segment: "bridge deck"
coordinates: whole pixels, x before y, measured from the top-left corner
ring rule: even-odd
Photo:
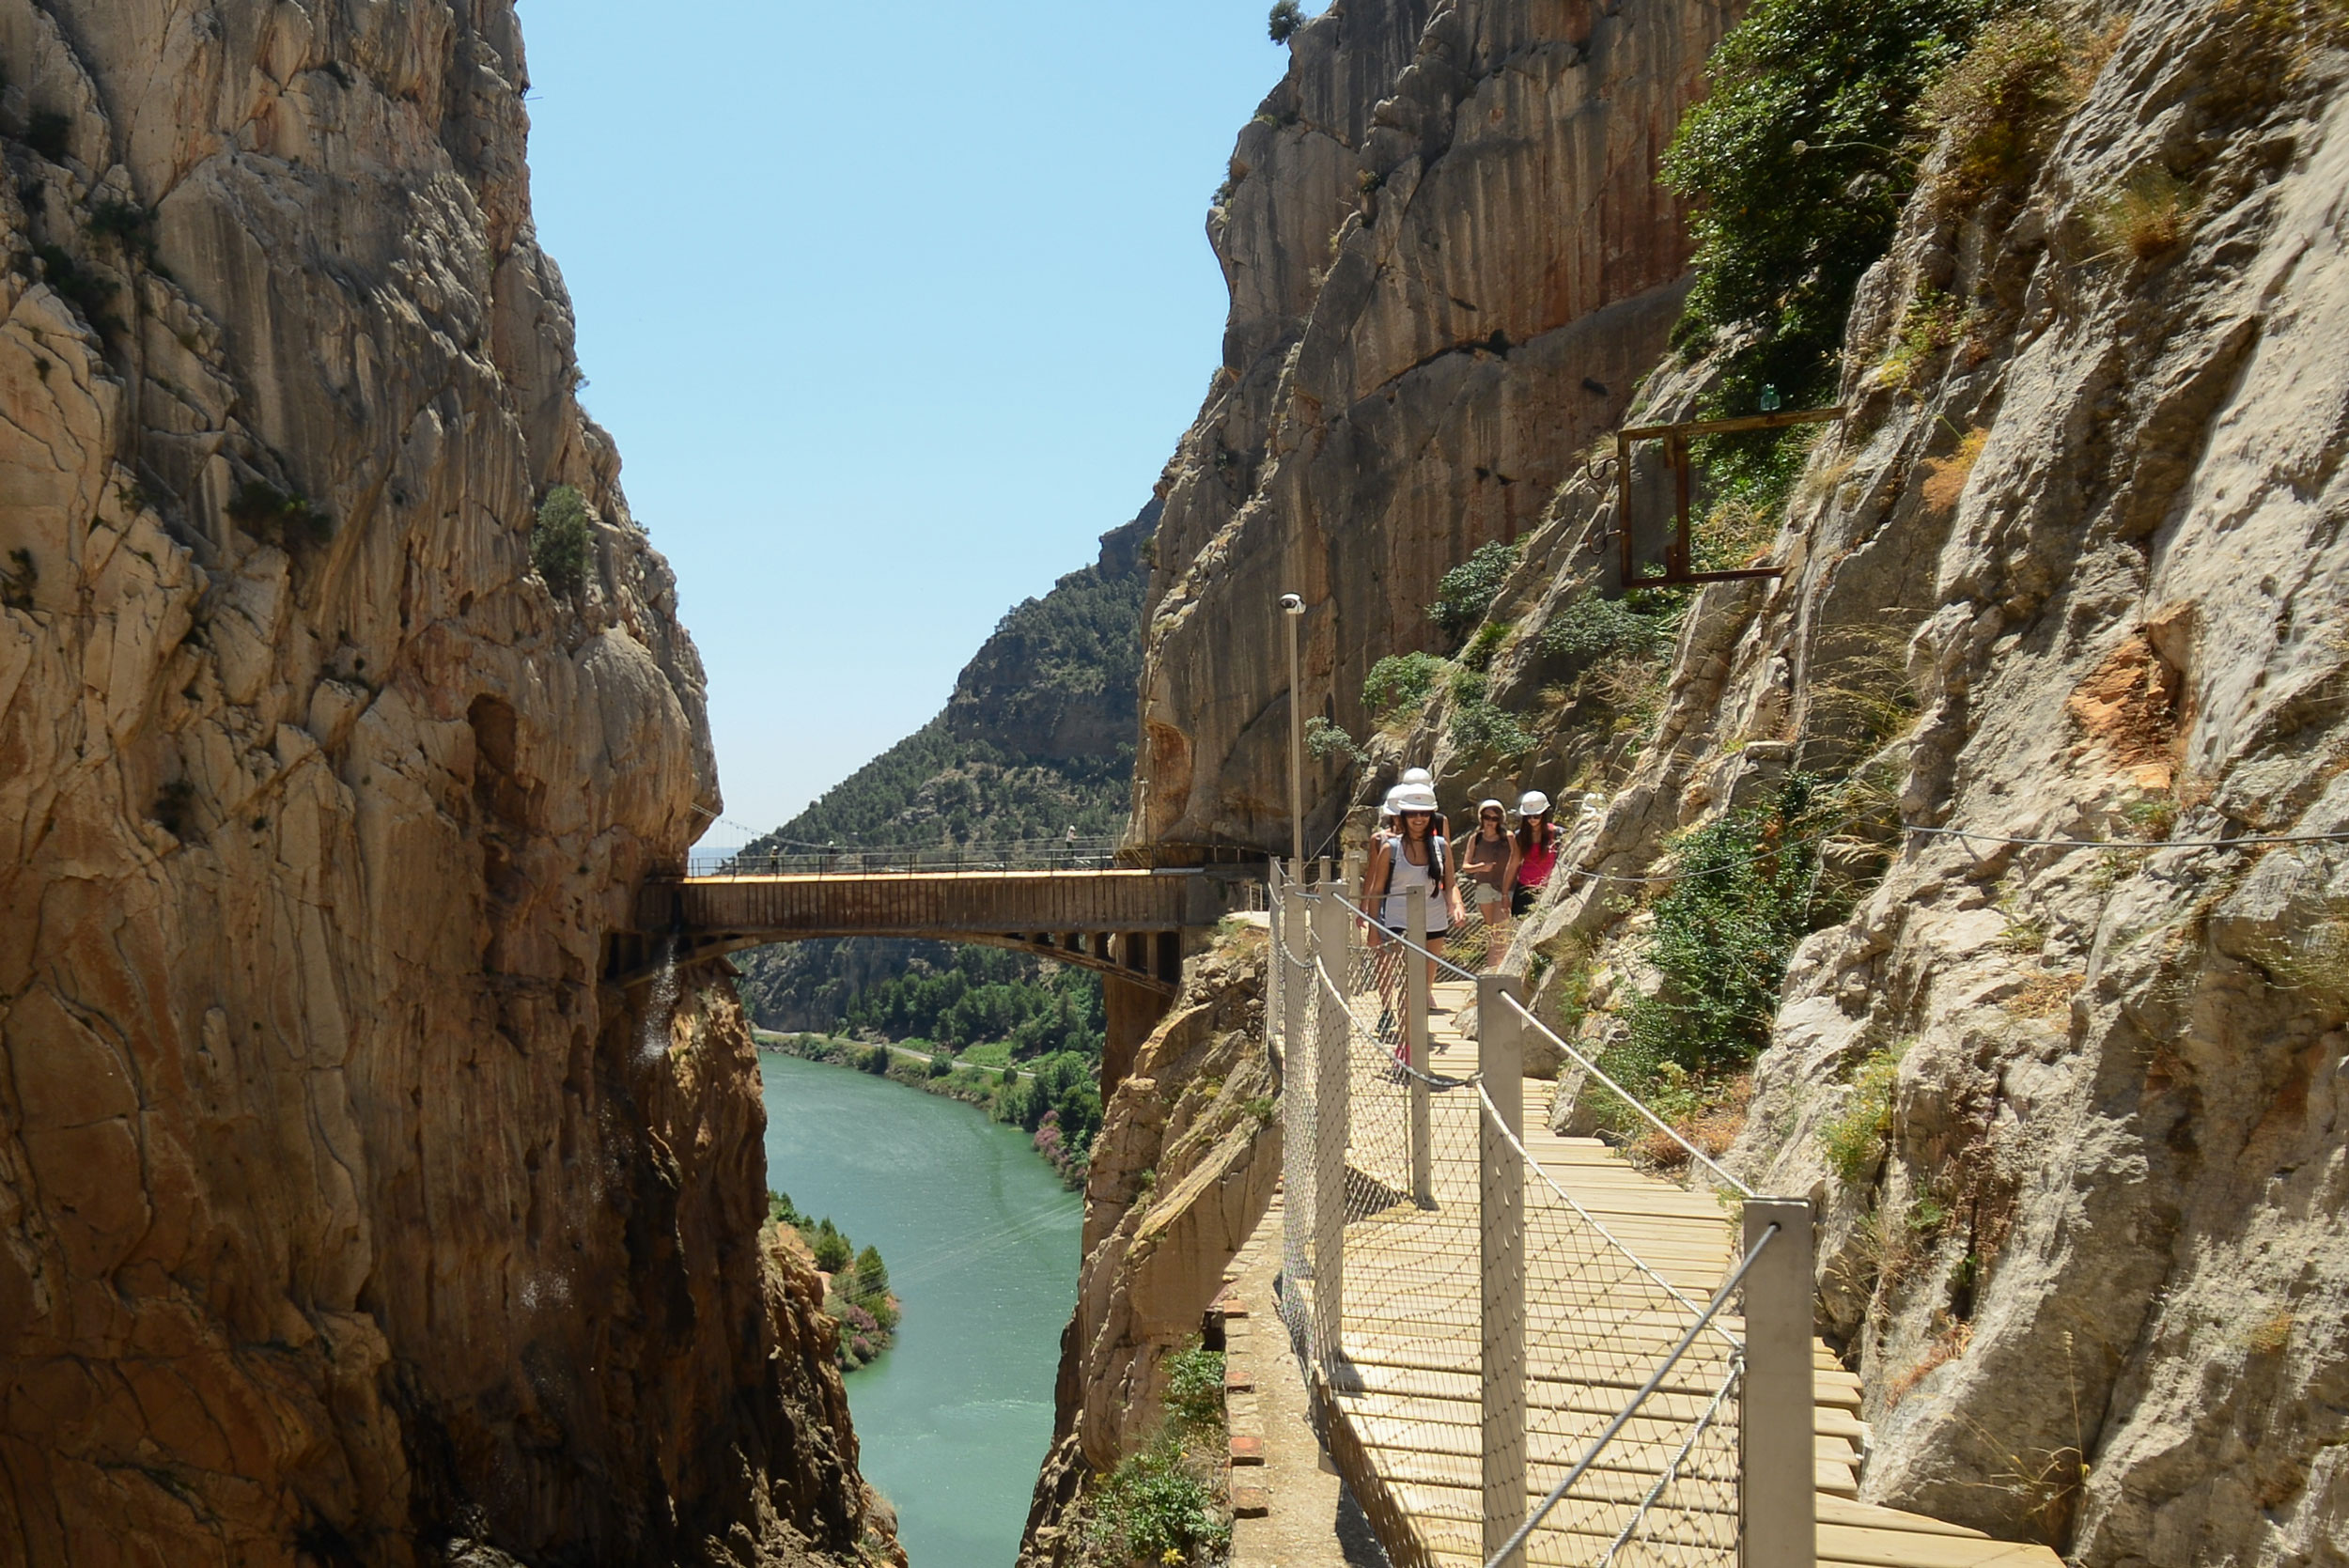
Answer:
[[[1402,1565],[1474,1568],[1482,1562],[1478,1312],[1474,1300],[1431,1302],[1476,1249],[1475,1101],[1450,1093],[1432,1097],[1435,1209],[1403,1203],[1346,1225],[1346,1253],[1367,1264],[1347,1273],[1342,1343],[1361,1384],[1357,1391],[1323,1389],[1334,1414],[1330,1449]],[[1530,1246],[1527,1297],[1549,1308],[1528,1324],[1530,1501],[1552,1485],[1678,1338],[1687,1318],[1600,1323],[1571,1309],[1592,1295],[1568,1258]],[[1833,1568],[2061,1568],[2045,1546],[1999,1542],[1962,1527],[1856,1500],[1865,1435],[1858,1382],[1822,1344],[1814,1350],[1814,1437],[1819,1561]],[[1714,1199],[1641,1172],[1596,1140],[1562,1138],[1537,1127],[1553,1084],[1527,1080],[1528,1148],[1552,1180],[1678,1289],[1701,1302],[1717,1291],[1733,1265],[1731,1218]],[[1623,1512],[1576,1504],[1578,1497],[1635,1503],[1649,1486],[1659,1458],[1636,1421],[1527,1544],[1530,1565],[1594,1564],[1606,1557]],[[1733,1477],[1707,1477],[1699,1467],[1655,1509],[1645,1533],[1611,1558],[1624,1568],[1735,1561],[1737,1533]],[[1430,1041],[1437,1073],[1472,1070],[1477,1048],[1455,1027],[1474,990],[1459,982],[1436,986]],[[1650,1405],[1685,1424],[1718,1386],[1718,1371],[1692,1353]]]
[[[1180,977],[1181,932],[1212,925],[1224,910],[1217,885],[1197,871],[1108,868],[1020,869],[968,867],[957,869],[873,870],[681,877],[649,880],[640,893],[635,927],[643,939],[677,938],[682,956],[705,956],[765,943],[818,938],[896,937],[1016,946],[1170,993]],[[630,953],[615,968],[642,969],[643,955]]]

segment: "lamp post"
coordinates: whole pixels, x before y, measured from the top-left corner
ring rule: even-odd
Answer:
[[[1302,877],[1304,871],[1304,844],[1302,785],[1302,695],[1299,672],[1299,626],[1306,607],[1299,594],[1284,594],[1279,601],[1286,621],[1290,706],[1290,812],[1292,819],[1292,876]]]

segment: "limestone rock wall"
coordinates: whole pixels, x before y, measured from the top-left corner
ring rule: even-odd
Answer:
[[[1769,794],[1789,768],[1858,787],[1833,856],[1890,858],[1854,912],[1797,950],[1735,1158],[1757,1186],[1822,1203],[1821,1323],[1864,1374],[1875,1433],[1863,1494],[2059,1547],[2092,1566],[2337,1561],[2349,1536],[2344,1136],[2349,1063],[2349,889],[2341,846],[2322,842],[2207,848],[2205,841],[2349,830],[2349,112],[2341,94],[2349,39],[2329,14],[2150,0],[2127,13],[2059,12],[2084,78],[2021,181],[1979,200],[1952,200],[1952,145],[1936,149],[1891,254],[1867,279],[1847,329],[1843,422],[1815,448],[1775,550],[1784,579],[1706,589],[1688,614],[1641,750],[1583,832],[1580,864],[1626,877],[1657,872],[1672,832]],[[1597,574],[1559,565],[1612,525],[1609,497],[1571,489],[1499,614],[1558,599]],[[1520,939],[1561,961],[1637,934],[1637,887],[1585,881]],[[1894,1063],[1882,1141],[1853,1168],[1829,1160],[1825,1137],[1864,1094],[1867,1065]],[[1944,345],[1903,365],[1900,337],[1928,309],[1956,323]],[[2121,841],[2117,851],[1968,841],[1914,831],[1951,826],[2026,839]],[[2131,225],[2124,193],[2170,191],[2175,233]],[[1651,392],[1667,413],[1702,383],[1702,365],[1659,374]],[[1517,648],[1496,661],[1496,688],[1524,689],[1536,657]]]
[[[1037,1483],[1019,1561],[1034,1568],[1081,1561],[1081,1505],[1087,1482],[1147,1442],[1160,1415],[1164,1358],[1198,1332],[1229,1264],[1268,1210],[1279,1174],[1281,1140],[1277,1122],[1266,1111],[1278,1086],[1264,1043],[1262,1001],[1268,942],[1263,927],[1242,925],[1189,966],[1184,990],[1111,1096],[1094,1149],[1087,1185],[1078,1306],[1063,1339],[1054,1441]]]
[[[1290,70],[1238,141],[1230,186],[1208,225],[1234,291],[1222,368],[1159,485],[1165,503],[1144,640],[1142,731],[1132,833],[1154,844],[1285,843],[1287,678],[1276,598],[1293,589],[1306,598],[1304,689],[1331,694],[1322,715],[1360,736],[1361,679],[1377,657],[1432,642],[1425,611],[1440,574],[1481,544],[1527,533],[1593,437],[1613,426],[1677,318],[1688,250],[1679,207],[1655,182],[1657,162],[1735,9],[1724,0],[1620,6],[1530,0],[1339,0],[1297,35]],[[1346,783],[1330,764],[1309,784],[1315,841],[1336,823]]]
[[[796,1561],[853,1556],[870,1518],[812,1289],[759,1251],[761,1109],[748,1038],[714,968],[625,991],[604,982],[605,943],[646,869],[680,852],[717,803],[697,656],[677,619],[670,572],[628,514],[611,442],[578,409],[568,299],[529,221],[521,39],[505,0],[418,4],[0,0],[0,1560],[35,1562],[428,1562],[462,1541],[477,1560]],[[531,568],[533,509],[552,484],[576,485],[596,512],[583,584],[557,595]]]

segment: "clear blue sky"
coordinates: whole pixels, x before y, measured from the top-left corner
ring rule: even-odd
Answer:
[[[956,673],[1009,607],[1091,559],[1097,536],[1140,508],[1218,366],[1225,294],[1202,225],[1237,131],[1287,63],[1265,34],[1268,0],[988,6],[955,0],[827,5],[732,0],[656,7],[608,0],[521,0],[529,63],[534,200],[541,241],[565,272],[578,315],[584,405],[617,439],[630,505],[677,571],[683,614],[705,658],[727,816],[760,830],[775,825],[942,707]],[[706,841],[739,842],[723,824]]]

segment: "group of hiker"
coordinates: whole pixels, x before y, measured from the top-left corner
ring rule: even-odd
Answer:
[[[1519,797],[1514,829],[1502,800],[1488,798],[1478,804],[1475,824],[1454,838],[1439,807],[1431,775],[1423,768],[1411,768],[1385,797],[1363,886],[1362,913],[1386,932],[1400,936],[1407,932],[1408,896],[1413,888],[1425,890],[1427,950],[1439,955],[1454,928],[1466,925],[1471,905],[1489,931],[1488,961],[1497,961],[1506,943],[1511,920],[1525,915],[1548,883],[1556,866],[1563,835],[1552,820],[1552,802],[1539,790],[1528,790]]]

